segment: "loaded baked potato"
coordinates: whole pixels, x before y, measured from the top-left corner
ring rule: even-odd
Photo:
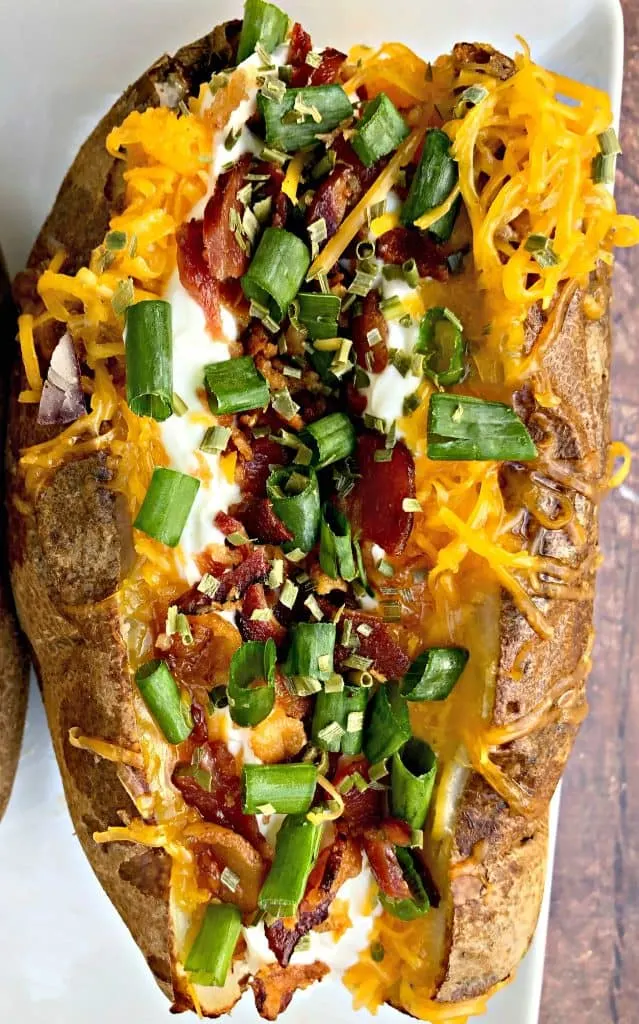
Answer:
[[[304,30],[271,4],[248,0],[243,23],[230,23],[154,66],[122,96],[78,153],[16,287],[21,353],[14,375],[9,454],[12,577],[19,614],[33,651],[69,806],[85,853],[175,1009],[221,1015],[251,986],[260,1015],[273,1020],[296,992],[334,972],[371,1011],[387,1001],[424,1020],[460,1019],[482,1012],[488,995],[512,976],[534,933],[544,883],[548,806],[586,708],[597,548],[597,501],[614,480],[608,435],[609,277],[612,247],[638,241],[637,222],[618,214],[608,188],[618,147],[606,95],[540,69],[526,51],[512,60],[483,44],[461,44],[429,65],[401,44],[317,52]]]
[[[19,756],[27,702],[28,682],[28,671],[25,647],[17,626],[11,593],[6,555],[6,525],[3,507],[0,523],[0,538],[2,557],[0,564],[0,734],[2,738],[0,742],[0,819],[4,813],[11,792]],[[5,338],[11,338],[15,331],[15,311],[11,298],[10,284],[3,257],[0,250],[0,323]],[[9,345],[2,349],[2,375],[3,387],[0,393],[0,421],[3,438],[6,412],[7,384],[10,369],[11,351]]]

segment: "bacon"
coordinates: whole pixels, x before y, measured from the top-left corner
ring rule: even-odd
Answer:
[[[238,596],[242,596],[252,583],[263,582],[268,576],[270,569],[270,565],[263,548],[259,547],[251,551],[240,564],[225,572],[220,578],[220,583],[214,599],[222,603],[230,598],[234,599]]]
[[[287,684],[285,677],[276,671],[275,684],[277,706],[281,708],[288,718],[294,718],[301,721],[307,716],[311,709],[312,703],[312,698],[297,696],[291,692]]]
[[[386,158],[367,169],[357,155],[351,144],[341,133],[336,138],[332,148],[335,152],[338,164],[346,164],[355,174],[360,184],[362,192],[369,188],[387,162]]]
[[[194,724],[194,728],[189,739],[198,746],[208,741],[208,730],[206,714],[203,708],[194,701],[191,706],[191,713]]]
[[[273,337],[268,334],[266,330],[260,322],[253,320],[242,340],[243,345],[246,353],[252,356],[263,354],[269,358],[277,354],[277,346],[273,341]]]
[[[346,398],[349,410],[356,416],[363,416],[367,406],[367,399],[366,395],[356,388],[352,381],[348,379],[346,387]]]
[[[216,335],[222,331],[220,312],[220,292],[219,283],[213,279],[203,251],[203,220],[192,220],[183,224],[178,228],[176,236],[177,246],[177,266],[181,283],[192,297],[197,301],[204,311],[209,329]]]
[[[177,768],[172,777],[173,785],[179,790],[188,806],[196,808],[205,821],[222,826],[238,833],[243,837],[262,854],[265,847],[268,855],[268,847],[259,830],[255,816],[242,813],[241,777],[236,760],[222,741],[209,741],[201,747],[200,766],[211,775],[211,788],[210,793],[202,788],[196,780],[190,776],[178,774]]]
[[[344,811],[339,821],[340,827],[344,827],[350,834],[359,835],[365,830],[379,825],[382,819],[384,810],[384,794],[382,790],[368,788],[362,792],[354,786],[343,794],[344,806]],[[363,756],[354,758],[340,757],[332,782],[338,788],[349,776],[359,773],[365,781],[369,782],[369,766],[367,761]]]
[[[446,282],[448,278],[447,256],[444,249],[426,234],[420,233],[417,229],[398,226],[385,233],[378,239],[376,251],[378,257],[388,264],[401,265],[414,258],[420,277],[427,277]]]
[[[250,498],[232,507],[233,515],[245,529],[249,536],[263,543],[280,544],[292,540],[293,535],[277,516],[274,512],[271,501],[265,498]]]
[[[363,846],[369,861],[372,872],[382,892],[387,896],[393,899],[412,899],[412,893],[405,879],[393,845],[380,829],[369,829],[364,832],[363,839]]]
[[[378,544],[390,554],[400,554],[406,546],[413,526],[413,513],[407,512],[402,507],[404,499],[415,496],[415,469],[412,454],[403,442],[398,441],[393,448],[391,461],[375,462],[375,452],[384,448],[385,440],[381,435],[368,432],[359,437],[357,449],[357,467],[360,478],[348,499],[354,531],[359,529],[365,539]]]
[[[370,292],[364,299],[362,313],[354,318],[352,322],[352,334],[354,347],[358,364],[365,369],[379,374],[388,366],[388,342],[389,332],[388,323],[381,310],[379,293],[375,290]],[[368,334],[375,329],[380,333],[382,339],[373,345],[368,340]]]
[[[412,841],[412,830],[408,823],[400,819],[389,817],[384,819],[381,825],[381,829],[386,840],[396,846],[408,847]]]
[[[307,226],[320,219],[324,219],[329,240],[336,233],[348,210],[358,199],[362,191],[358,177],[349,166],[338,165],[319,186],[307,211],[306,221]]]
[[[333,48],[327,48],[322,52],[320,65],[316,68],[306,63],[306,58],[312,49],[311,36],[296,22],[292,31],[288,62],[294,67],[291,82],[292,87],[301,87],[309,85],[321,85],[336,82],[340,70],[346,59],[346,55]]]
[[[258,609],[262,610],[270,607],[266,598],[263,586],[259,584],[252,584],[246,592],[243,602],[242,611],[238,616],[238,627],[244,641],[256,641],[264,643],[271,638],[279,645],[283,643],[287,635],[286,629],[280,624],[272,613],[270,620],[266,621],[255,620],[251,619],[252,612]]]
[[[272,1022],[288,1007],[295,992],[308,987],[329,973],[329,966],[317,960],[314,964],[289,966],[285,968],[273,965],[267,965],[259,970],[250,983],[254,993],[256,1007],[261,1017]]]
[[[294,23],[291,33],[288,57],[288,63],[296,69],[304,68],[306,58],[312,49],[312,40],[310,34],[305,31],[303,27],[298,21]]]
[[[355,611],[345,609],[341,618],[351,620],[355,631],[360,624],[367,624],[372,632],[367,636],[358,633],[359,645],[356,654],[362,657],[372,659],[374,668],[386,678],[395,679],[405,675],[410,665],[410,660],[397,641],[390,627],[378,617]],[[335,649],[335,662],[339,667],[354,651],[338,643]]]
[[[271,226],[282,228],[286,228],[288,220],[292,207],[290,200],[282,191],[274,198]]]
[[[239,476],[239,484],[243,493],[247,493],[260,497],[264,496],[266,492],[266,482],[270,473],[269,465],[285,465],[289,460],[289,455],[286,449],[281,445],[267,437],[260,437],[255,439],[252,445],[253,452],[251,460],[241,461],[238,468]]]
[[[241,638],[236,628],[213,611],[189,619],[192,637],[192,643],[185,644],[178,633],[171,636],[171,645],[165,655],[168,666],[181,683],[190,688],[198,687],[209,689],[213,686],[225,684],[228,678],[228,672],[232,656],[241,644]]]
[[[340,888],[348,879],[357,877],[361,870],[362,859],[358,845],[351,839],[338,835],[333,844],[322,851],[308,881],[306,893],[300,905],[297,918],[291,928],[285,921],[279,920],[265,929],[269,946],[281,966],[286,967],[300,938],[328,919],[331,905]]]
[[[205,208],[203,224],[203,236],[204,252],[212,277],[216,280],[236,279],[242,276],[247,270],[250,260],[249,252],[242,249],[231,226],[232,210],[241,223],[243,207],[237,196],[245,181],[251,162],[251,154],[245,154],[227,173],[221,174],[217,180],[214,191]]]
[[[227,537],[235,533],[245,533],[244,525],[240,520],[223,511],[221,511],[216,514],[214,521],[216,527]],[[248,535],[247,542],[248,544]]]

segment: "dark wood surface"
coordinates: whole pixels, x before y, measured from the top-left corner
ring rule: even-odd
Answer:
[[[639,250],[621,252],[615,269],[613,399],[613,434],[630,444],[636,459],[627,485],[607,499],[602,510],[602,544],[605,560],[599,579],[594,669],[589,686],[590,716],[584,725],[565,774],[541,1017],[541,1024],[639,1024]],[[623,155],[618,182],[618,204],[624,211],[639,214],[639,0],[622,0],[626,22],[626,68],[622,128]]]

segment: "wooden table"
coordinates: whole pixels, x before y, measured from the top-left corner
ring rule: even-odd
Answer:
[[[602,545],[605,558],[599,581],[595,665],[589,686],[591,714],[583,727],[565,775],[541,1018],[541,1024],[637,1024],[639,1017],[639,250],[621,252],[615,272],[613,399],[613,435],[626,441],[635,453],[635,464],[626,485],[606,500],[602,513]],[[622,123],[623,155],[618,182],[618,204],[623,211],[639,214],[639,0],[622,0],[626,21],[626,74]]]

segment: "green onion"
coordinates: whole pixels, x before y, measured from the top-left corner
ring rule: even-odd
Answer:
[[[251,356],[245,356],[207,365],[204,372],[205,383],[211,410],[215,415],[224,415],[265,408],[269,400],[269,391],[267,382],[257,369]]]
[[[167,741],[173,744],[179,744],[188,738],[192,730],[192,723],[188,721],[179,688],[166,663],[160,660],[153,660],[142,665],[136,673],[135,680],[141,695]]]
[[[341,743],[341,752],[348,755],[358,754],[362,751],[365,719],[365,714],[369,698],[369,689],[362,686],[346,686],[344,690],[345,700],[345,730]]]
[[[271,500],[275,514],[285,525],[293,535],[293,539],[282,546],[285,552],[297,550],[307,553],[312,549],[316,541],[320,523],[320,497],[318,480],[313,468],[299,465],[273,469],[267,480],[267,496]]]
[[[533,255],[540,268],[545,269],[557,265],[560,261],[552,246],[552,242],[547,236],[540,234],[534,234],[529,236],[525,244],[525,249]]]
[[[167,468],[155,468],[144,500],[133,525],[154,539],[171,547],[177,547],[200,486],[200,481],[193,477]]]
[[[173,380],[171,306],[167,301],[156,299],[143,301],[128,306],[125,312],[126,337],[126,382],[127,404],[136,416],[148,416],[160,422],[168,418],[173,413]]]
[[[276,648],[273,640],[269,639],[265,644],[254,641],[246,642],[233,654],[229,672],[228,695],[231,718],[238,725],[245,727],[256,725],[268,716],[274,705],[275,699],[275,678]]]
[[[242,778],[243,796],[243,810],[245,814],[256,814],[260,805],[269,804],[273,807],[273,813],[294,814],[307,812],[312,805],[318,776],[316,765],[298,763],[296,764],[244,764]]]
[[[427,134],[422,155],[407,198],[401,212],[401,222],[407,226],[412,224],[427,212],[438,207],[444,203],[458,182],[458,165],[450,154],[451,143],[447,134],[439,129],[432,129]],[[451,210],[430,227],[429,231],[440,241],[444,242],[450,238],[461,202],[457,200],[453,205]]]
[[[475,106],[484,100],[489,94],[487,89],[483,86],[473,85],[464,90],[454,108],[454,117],[459,119],[464,117],[470,106]]]
[[[365,710],[368,702],[368,690],[361,687],[347,686],[340,690],[325,690],[317,694],[312,725],[312,738],[315,745],[324,750],[331,752],[342,752],[346,754],[356,754],[361,752]]]
[[[240,935],[242,924],[241,912],[236,906],[226,903],[215,903],[207,907],[199,932],[189,952],[184,965],[192,984],[207,986],[222,987],[226,982],[235,949]]]
[[[212,788],[212,778],[211,773],[202,768],[196,764],[180,764],[175,768],[174,777],[177,777],[194,779],[205,792],[211,792]]]
[[[327,85],[288,89],[283,99],[279,102],[261,95],[257,97],[258,110],[264,116],[266,145],[291,154],[314,144],[318,136],[330,132],[352,116],[352,105],[341,85]]]
[[[299,304],[298,316],[299,320],[306,328],[312,341],[329,338],[336,338],[338,331],[338,319],[340,314],[341,302],[338,296],[331,294],[306,293],[300,292],[296,299]]]
[[[275,856],[269,873],[259,895],[258,906],[269,915],[278,918],[293,917],[296,913],[300,902],[305,892],[307,881],[318,854],[322,833],[322,826],[313,823],[305,816],[292,815],[287,817],[277,835]]]
[[[335,579],[341,578],[349,582],[356,578],[357,571],[353,557],[350,522],[344,513],[328,502],[323,508],[320,529],[320,551],[319,555],[320,567],[330,578]]]
[[[612,126],[604,132],[598,135],[598,141],[602,155],[618,155],[622,153],[622,149],[616,131]]]
[[[434,307],[427,311],[420,324],[418,341],[414,351],[425,355],[424,372],[438,387],[456,384],[461,380],[465,373],[463,333],[462,323],[449,309],[442,307]]]
[[[337,412],[324,417],[308,425],[300,435],[301,441],[312,450],[312,465],[318,469],[322,469],[351,455],[355,448],[356,440],[355,429],[348,415],[341,412]]]
[[[244,15],[238,49],[237,62],[241,63],[254,52],[258,44],[269,54],[281,43],[285,40],[288,29],[288,16],[276,6],[261,0],[245,0]]]
[[[369,704],[369,712],[364,735],[364,753],[369,763],[377,763],[395,754],[412,736],[407,703],[395,684],[387,684],[379,687]]]
[[[279,600],[282,605],[290,610],[293,608],[299,592],[299,588],[289,579],[287,579],[284,584],[281,591]]]
[[[209,694],[209,698],[213,709],[222,709],[228,707],[228,695],[226,686],[221,685],[213,688]]]
[[[473,397],[434,393],[430,398],[427,433],[429,458],[437,460],[504,461],[530,461],[537,457],[536,448],[525,426],[510,406]]]
[[[242,287],[246,297],[268,308],[273,319],[279,324],[282,320],[290,304],[296,296],[310,265],[310,254],[307,247],[299,238],[282,228],[269,227],[264,231],[247,272],[242,278]]]
[[[414,855],[410,850],[400,847],[395,847],[395,852],[406,881],[413,895],[412,899],[397,900],[387,897],[381,892],[380,901],[383,907],[394,916],[404,921],[411,921],[424,915],[430,908],[430,902],[419,873],[415,865],[416,863]]]
[[[218,426],[208,428],[199,447],[201,451],[210,454],[217,454],[224,451],[226,448],[232,432],[231,428]]]
[[[615,154],[597,154],[592,163],[592,179],[595,184],[613,185],[615,179],[617,158]]]
[[[448,697],[461,675],[468,661],[469,653],[466,649],[457,647],[447,648],[434,647],[426,650],[419,655],[408,670],[401,683],[401,692],[408,701],[441,701]]]
[[[307,677],[327,681],[333,673],[333,660],[336,637],[336,627],[334,623],[324,622],[315,623],[298,623],[293,626],[291,632],[291,644],[284,669],[287,675]]]
[[[127,236],[125,232],[119,231],[111,231],[106,235],[105,244],[106,249],[110,252],[115,252],[124,250],[127,244]]]
[[[361,120],[357,124],[357,129],[351,143],[359,158],[366,167],[370,167],[384,156],[396,150],[410,132],[402,116],[387,95],[382,92],[373,100],[366,104]]]
[[[437,758],[429,745],[421,740],[414,738],[407,742],[404,748],[393,756],[391,780],[391,809],[393,815],[405,821],[414,829],[418,830],[423,828],[432,795],[437,771]]]

